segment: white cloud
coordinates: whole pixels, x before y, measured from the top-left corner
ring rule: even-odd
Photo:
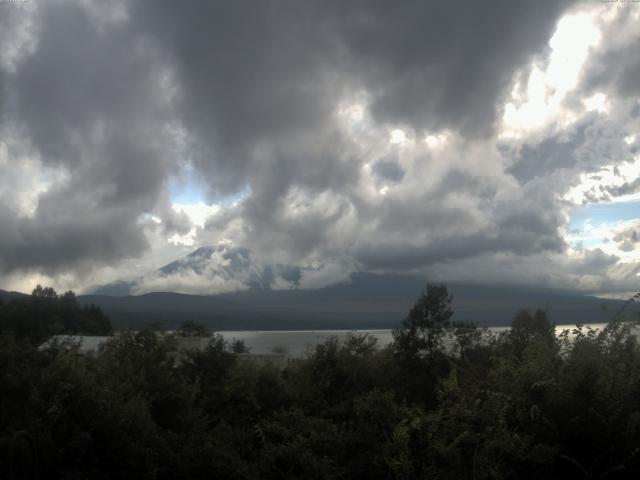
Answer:
[[[390,140],[389,140],[391,144],[403,144],[407,142],[408,140],[406,133],[401,129],[395,129],[390,132]]]
[[[603,166],[598,172],[582,173],[577,184],[568,190],[564,196],[564,199],[576,205],[584,203],[594,203],[599,201],[616,202],[627,202],[640,199],[640,186],[634,191],[630,187],[628,193],[623,186],[632,184],[640,178],[640,155],[636,155],[631,161],[622,161],[616,164],[611,164]]]
[[[443,145],[448,141],[449,133],[445,131],[440,133],[430,134],[425,137],[425,142],[432,150]]]
[[[186,214],[193,226],[186,234],[175,233],[167,240],[171,243],[178,245],[194,246],[198,228],[203,228],[208,218],[215,214],[220,210],[219,206],[214,204],[208,205],[201,201],[200,202],[189,204],[174,203],[172,207],[175,212]]]
[[[42,194],[67,182],[70,177],[70,172],[62,167],[47,167],[42,164],[37,155],[18,149],[15,143],[15,136],[6,129],[1,131],[5,134],[5,141],[0,141],[0,200],[6,208],[13,210],[19,217],[31,217],[35,212]]]
[[[138,295],[152,292],[165,291],[201,295],[210,295],[248,289],[247,277],[240,275],[233,277],[223,274],[223,267],[229,262],[220,256],[214,254],[208,261],[202,264],[202,270],[197,271],[186,269],[167,275],[157,271],[145,275],[136,282],[132,293]]]
[[[559,20],[555,33],[549,42],[550,52],[545,65],[541,65],[536,61],[526,70],[519,72],[509,100],[504,107],[500,137],[504,139],[520,138],[549,125],[556,124],[561,128],[570,124],[577,118],[576,113],[562,104],[568,94],[575,89],[591,50],[599,45],[602,35],[596,24],[600,9],[591,9],[590,11],[568,14]],[[599,97],[588,102],[587,108],[604,108],[606,98]],[[523,79],[527,80],[523,87]]]
[[[582,102],[584,105],[587,112],[591,112],[594,111],[600,113],[608,113],[610,108],[607,96],[603,93],[596,93],[590,97],[583,99]]]

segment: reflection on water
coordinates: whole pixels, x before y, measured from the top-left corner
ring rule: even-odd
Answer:
[[[314,330],[303,330],[299,331],[228,331],[218,332],[227,340],[243,340],[251,352],[257,354],[270,353],[277,349],[282,349],[287,353],[294,356],[300,356],[315,346],[333,336],[343,340],[353,335],[361,335],[368,334],[378,339],[378,346],[384,347],[393,341],[392,330]],[[558,325],[555,333],[559,335],[565,329],[573,330],[576,325]],[[498,333],[506,330],[510,327],[492,327],[487,330]],[[588,327],[595,329],[602,329],[606,324],[589,324]]]

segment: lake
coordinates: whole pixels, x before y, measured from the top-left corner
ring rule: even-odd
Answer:
[[[368,334],[378,339],[378,347],[384,347],[393,341],[392,331],[387,329],[379,330],[312,330],[282,331],[218,331],[226,341],[242,340],[252,353],[260,354],[271,353],[276,349],[282,349],[291,356],[299,356],[331,337],[338,337],[341,341],[351,336]],[[558,325],[555,333],[559,335],[565,329],[573,330],[576,325]],[[507,331],[510,327],[488,327],[491,332]],[[602,329],[606,324],[601,323],[588,325],[592,328]]]

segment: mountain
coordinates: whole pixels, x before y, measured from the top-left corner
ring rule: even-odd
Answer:
[[[213,246],[203,246],[184,257],[130,281],[117,281],[91,289],[90,295],[127,296],[134,294],[141,286],[145,286],[150,283],[154,285],[171,284],[171,278],[188,276],[195,277],[202,277],[200,282],[203,286],[210,285],[225,285],[232,284],[239,288],[270,289],[277,281],[280,286],[296,287],[303,271],[311,269],[287,265],[279,265],[263,264],[255,260],[248,249],[239,247],[234,247],[224,244],[220,244]],[[206,293],[214,294],[214,290]]]
[[[0,290],[0,301],[5,302],[7,302],[14,299],[23,297],[27,296],[26,294],[18,292],[12,291],[8,291]]]
[[[96,287],[91,290],[91,295],[106,296],[122,297],[131,295],[136,283],[132,281],[117,281],[108,284]]]
[[[84,295],[78,297],[79,301],[99,305],[116,326],[138,326],[151,322],[160,322],[168,328],[176,327],[185,320],[199,321],[217,330],[346,329],[394,328],[404,318],[425,285],[425,279],[418,275],[378,274],[358,273],[351,276],[351,281],[313,290],[294,289],[286,290],[275,290],[264,288],[250,288],[246,290],[210,296],[202,296],[160,292],[137,296],[116,297],[101,295]],[[524,308],[544,308],[556,324],[594,323],[607,322],[625,302],[580,295],[572,292],[509,286],[485,286],[462,284],[448,284],[449,290],[453,297],[454,319],[472,321],[489,326],[508,325],[516,312]],[[638,305],[632,304],[627,310],[628,315],[638,315]]]
[[[172,329],[187,319],[206,324],[215,329],[233,330],[238,329],[315,329],[392,328],[404,318],[427,282],[423,275],[354,273],[348,281],[316,289],[299,288],[301,278],[314,270],[308,267],[264,264],[256,261],[248,250],[222,244],[201,247],[184,257],[131,281],[116,282],[94,289],[91,294],[78,297],[80,301],[99,305],[116,326],[138,326],[151,322],[159,322]],[[451,283],[448,287],[453,296],[454,319],[477,322],[489,326],[508,325],[516,312],[524,308],[545,308],[552,320],[559,324],[606,322],[625,302],[581,295],[575,292],[538,288],[497,285],[490,286]],[[192,295],[164,292],[130,295],[142,285],[171,286],[174,278],[184,278],[191,276],[207,291],[209,286],[233,284],[238,287],[236,291],[211,295]],[[639,309],[632,304],[628,312],[636,315]]]

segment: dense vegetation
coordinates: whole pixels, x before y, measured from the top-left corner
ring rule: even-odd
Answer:
[[[0,300],[0,334],[10,334],[18,338],[25,338],[35,345],[47,339],[52,335],[63,334],[107,335],[113,330],[110,321],[96,305],[79,306],[75,295],[71,290],[59,296],[53,288],[38,286],[33,291],[31,295],[5,303]]]
[[[34,347],[47,331],[91,331],[97,323],[107,328],[98,313],[80,310],[68,318],[64,298],[50,293],[0,307],[0,434],[3,438],[1,471],[27,474],[38,467],[41,478],[268,479],[558,478],[636,478],[640,471],[640,349],[628,323],[618,318],[602,332],[580,327],[557,338],[544,311],[521,312],[514,318],[510,331],[497,335],[470,325],[451,325],[451,299],[445,286],[430,284],[394,334],[395,343],[381,350],[369,336],[354,336],[343,343],[333,339],[317,346],[306,358],[291,359],[285,370],[257,365],[237,355],[215,334],[207,350],[189,353],[181,363],[174,360],[175,337],[152,328],[115,334],[98,355],[83,355],[69,345],[52,345],[42,350]],[[195,325],[185,325],[184,335],[203,334]],[[15,318],[23,318],[34,330],[16,328]]]

